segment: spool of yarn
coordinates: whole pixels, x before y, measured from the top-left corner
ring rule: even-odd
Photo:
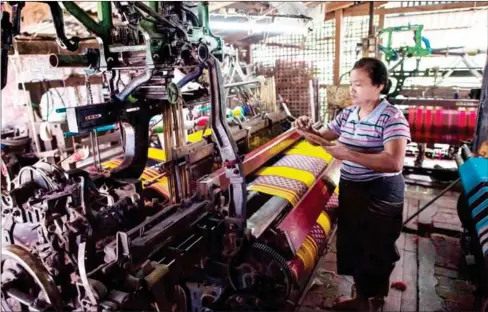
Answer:
[[[232,113],[233,117],[237,118],[245,116],[244,115],[244,109],[240,106],[236,107],[232,110]]]
[[[193,129],[195,127],[196,123],[196,121],[194,120],[184,120],[184,129],[186,130]]]
[[[233,117],[232,110],[230,108],[226,108],[226,117]]]
[[[203,116],[201,117],[200,117],[195,120],[197,128],[198,127],[204,127],[207,125],[209,118],[207,116]]]

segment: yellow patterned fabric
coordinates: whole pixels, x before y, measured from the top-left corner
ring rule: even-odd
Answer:
[[[266,185],[254,184],[249,187],[249,190],[263,193],[275,196],[278,196],[288,200],[294,207],[297,204],[300,199],[294,191],[288,190],[284,188],[280,188],[275,186],[270,185]]]
[[[285,178],[297,180],[303,182],[306,186],[310,188],[313,184],[315,182],[315,178],[312,173],[302,170],[286,167],[282,167],[275,166],[271,167],[266,167],[259,171],[256,175],[263,176],[279,176]]]
[[[307,142],[308,141],[303,140],[294,145],[292,148],[285,152],[286,155],[300,155],[320,158],[324,160],[328,163],[331,162],[331,161],[333,157],[322,148],[323,147],[318,146],[314,146]]]
[[[331,222],[329,216],[324,212],[322,212],[317,220],[317,222],[326,234],[327,236],[330,231],[331,227]]]

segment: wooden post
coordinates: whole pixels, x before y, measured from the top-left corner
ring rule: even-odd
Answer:
[[[384,27],[385,14],[384,13],[380,13],[382,14],[379,14],[379,21],[378,26],[379,30],[383,29]]]
[[[385,14],[381,13],[383,14],[379,14],[378,31],[383,29],[384,28]],[[381,37],[377,35],[377,39],[376,58],[380,59],[381,61],[381,54],[378,49],[378,46],[383,44],[383,41]]]
[[[334,64],[333,79],[334,85],[338,85],[340,83],[341,67],[341,61],[342,45],[343,35],[342,31],[343,25],[343,9],[335,10],[335,53]]]

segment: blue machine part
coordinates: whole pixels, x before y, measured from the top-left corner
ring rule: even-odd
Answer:
[[[468,194],[476,187],[481,183],[488,181],[488,159],[484,158],[479,158],[470,158],[461,165],[459,169],[459,172],[461,180],[465,193]]]
[[[483,253],[486,257],[488,254],[488,158],[469,158],[459,168],[459,172],[461,180],[468,203],[471,210],[471,215],[474,221],[476,230],[482,247]]]

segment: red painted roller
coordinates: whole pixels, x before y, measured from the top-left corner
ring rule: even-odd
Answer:
[[[408,112],[408,120],[411,132],[412,141],[418,143],[434,143],[458,145],[462,143],[462,141],[471,139],[474,135],[476,122],[476,110],[472,109],[466,110],[444,109],[439,108],[411,107]]]

